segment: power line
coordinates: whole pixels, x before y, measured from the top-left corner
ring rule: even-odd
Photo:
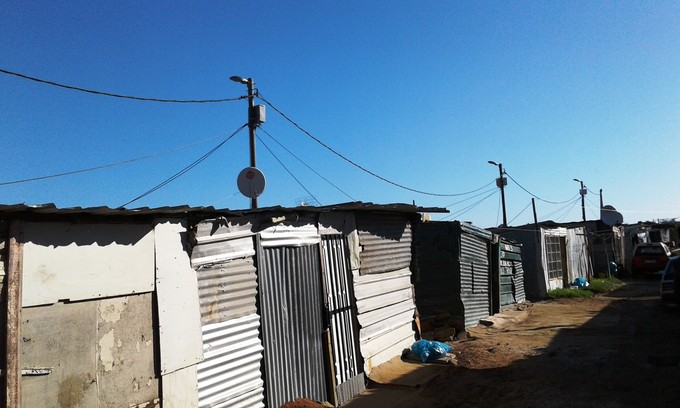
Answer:
[[[273,136],[260,126],[259,128],[261,132],[265,133],[267,136],[290,154],[306,167],[332,186],[353,201],[358,201],[329,180],[323,176],[315,170],[282,144],[277,140]]]
[[[145,156],[107,164],[89,168],[42,176],[5,182],[0,182],[0,186],[24,183],[60,177],[77,174],[84,173],[127,164],[148,159],[162,156],[184,150],[203,143],[216,139],[218,137],[214,137],[208,139],[162,152]]]
[[[321,204],[321,203],[306,187],[283,163],[262,139],[258,136],[257,137],[257,138],[277,161],[288,173],[317,203]]]
[[[247,123],[237,129],[229,136],[215,147],[205,154],[172,176],[149,190],[133,199],[119,206],[121,209],[130,204],[154,192],[168,184],[186,173],[195,167],[210,156],[240,131],[248,125]]]
[[[517,215],[508,222],[508,224],[512,223],[515,219],[519,217],[525,210],[530,207],[532,203],[530,201]]]
[[[145,101],[167,103],[218,103],[231,101],[235,101],[247,98],[247,96],[236,97],[234,98],[210,99],[165,99],[133,96],[106,92],[88,89],[59,83],[34,77],[11,71],[0,68],[0,73],[10,75],[40,83],[77,91],[93,94],[118,98]]]
[[[472,199],[496,190],[496,187],[491,188],[493,189],[486,190],[474,195],[470,196],[466,198],[451,204],[445,206],[445,208],[449,208],[462,203],[466,201],[468,201]],[[495,181],[494,179],[492,182],[482,187],[486,187],[491,184],[496,182]]]
[[[575,200],[568,209],[567,209],[563,212],[561,216],[560,216],[554,221],[558,222],[562,222],[561,221],[571,210],[578,204],[578,200]]]
[[[555,210],[540,217],[542,220],[546,220],[554,215],[558,213],[562,213],[563,209],[568,209],[564,212],[566,213],[572,209],[575,205],[579,203],[580,199],[581,198],[575,198],[569,203]]]
[[[420,194],[432,196],[446,197],[450,197],[466,195],[480,190],[482,188],[463,193],[445,194],[435,193],[414,189],[392,181],[369,170],[346,157],[329,146],[303,128],[261,95],[258,89],[257,97],[268,105],[290,123],[326,149],[355,167],[387,183],[402,189]]]
[[[499,190],[498,190],[494,188],[492,192],[489,194],[485,196],[481,199],[467,206],[456,212],[452,213],[445,217],[441,219],[443,221],[454,218],[458,216],[462,215],[474,208],[493,195],[499,193]]]
[[[548,200],[546,200],[532,193],[525,188],[519,183],[509,174],[508,175],[507,171],[503,174],[505,174],[523,190],[530,195],[538,200],[548,203],[553,204],[563,204],[569,202],[573,199],[573,197],[561,202],[557,202]]]

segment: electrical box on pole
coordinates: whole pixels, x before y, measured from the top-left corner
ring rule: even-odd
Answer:
[[[256,105],[249,108],[249,115],[248,119],[250,124],[257,125],[264,123],[266,119],[266,111],[264,105]]]

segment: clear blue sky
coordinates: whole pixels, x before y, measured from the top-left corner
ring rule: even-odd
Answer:
[[[529,191],[536,196],[539,220],[576,221],[582,218],[576,178],[583,180],[590,191],[586,198],[587,219],[599,218],[599,189],[603,189],[605,204],[613,205],[623,214],[625,222],[680,217],[680,2],[613,1],[453,2],[375,1],[217,2],[42,2],[0,2],[0,68],[68,85],[114,93],[169,99],[207,99],[244,96],[246,86],[229,81],[231,74],[252,77],[263,97],[320,140],[356,163],[389,180],[414,189],[440,194],[455,194],[483,188],[476,193],[459,197],[430,196],[400,189],[355,168],[306,136],[269,107],[263,129],[336,187],[328,184],[261,131],[257,134],[301,183],[297,183],[258,140],[258,164],[268,179],[259,206],[294,206],[311,195],[324,205],[356,200],[382,204],[400,202],[450,208],[455,218],[486,227],[501,224],[500,195],[492,183],[499,171],[486,161],[501,162],[511,178],[506,189],[507,216],[512,226],[532,222]],[[246,121],[246,101],[205,104],[168,104],[120,99],[72,91],[0,74],[0,138],[2,145],[0,183],[112,164],[147,156],[154,157],[92,172],[32,182],[0,186],[0,204],[55,204],[59,207],[119,206],[159,184],[213,148]],[[249,164],[247,130],[243,130],[193,170],[128,207],[182,205],[243,209],[250,204],[236,187],[236,175]]]

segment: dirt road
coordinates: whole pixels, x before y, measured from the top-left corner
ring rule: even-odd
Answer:
[[[344,406],[351,408],[378,407],[422,408],[427,407],[599,407],[680,407],[680,311],[663,309],[658,298],[658,281],[631,281],[613,292],[590,299],[568,299],[535,303],[528,306],[528,317],[522,322],[489,327],[479,326],[471,329],[469,341],[452,343],[458,362],[429,383],[418,388],[384,385],[373,386],[362,395]]]

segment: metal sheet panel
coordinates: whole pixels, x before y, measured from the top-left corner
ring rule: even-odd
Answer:
[[[365,388],[365,383],[356,378],[364,378],[359,355],[358,326],[356,319],[356,308],[353,301],[353,289],[349,255],[349,248],[346,238],[341,235],[324,235],[322,241],[322,268],[324,276],[327,297],[326,301],[330,316],[330,327],[331,345],[334,367],[336,394],[336,404],[341,405],[353,397],[361,393]]]
[[[414,281],[416,303],[421,321],[430,324],[442,325],[446,324],[456,326],[461,330],[463,325],[464,313],[460,296],[461,290],[459,263],[460,251],[460,233],[454,222],[427,222],[414,226],[416,266]],[[448,320],[442,317],[448,315]]]
[[[196,270],[200,307],[204,360],[198,364],[198,402],[200,407],[264,407],[264,384],[261,373],[263,349],[259,336],[260,320],[256,307],[257,291],[257,277],[253,257],[255,253],[253,226],[256,222],[254,217],[243,217],[229,220],[224,219],[206,220],[196,226],[196,244],[192,253],[192,265]]]
[[[477,236],[469,233],[461,232],[460,241],[461,246],[460,259],[461,293],[461,297],[464,307],[464,311],[465,327],[470,327],[479,323],[479,320],[488,317],[490,313],[489,258],[488,242]]]
[[[45,222],[26,222],[24,230],[23,284],[22,303],[23,307],[55,303],[60,300],[78,300],[102,298],[154,291],[155,268],[153,227],[149,224],[80,224]]]
[[[502,305],[506,306],[513,303],[523,303],[525,300],[524,277],[524,273],[522,265],[522,247],[518,245],[514,245],[507,242],[501,242],[501,277],[502,281],[501,290]]]
[[[263,383],[260,370],[262,358],[263,348],[259,338],[259,316],[255,314],[245,316],[218,323],[203,326],[203,350],[205,359],[198,364],[198,398],[200,407],[233,407],[237,406],[264,407]]]
[[[361,353],[364,359],[364,370],[369,376],[372,368],[396,356],[400,355],[403,349],[411,346],[415,338],[415,333],[413,329],[413,316],[415,307],[413,299],[413,292],[410,280],[411,271],[406,268],[397,271],[372,275],[354,276],[354,289],[357,303],[358,319],[360,326]]]
[[[316,214],[308,214],[304,216],[298,216],[293,220],[277,223],[260,231],[261,244],[263,248],[280,247],[286,246],[290,247],[314,245],[320,243],[320,236],[316,224]]]
[[[360,256],[360,274],[375,274],[408,268],[411,262],[411,229],[408,215],[402,214],[356,213],[356,224],[359,237],[359,243],[362,250]]]
[[[322,336],[323,328],[321,311],[323,307],[319,250],[319,245],[308,246],[263,248],[258,261],[260,276],[260,301],[262,317],[262,335],[265,351],[264,357],[265,379],[267,387],[267,406],[277,407],[290,400],[297,398],[309,398],[319,401],[327,401]]]
[[[202,324],[207,325],[257,313],[256,305],[257,289],[257,281],[256,270],[252,257],[242,258],[218,264],[211,264],[197,269],[198,288],[200,301],[200,311]]]
[[[226,219],[205,220],[197,225],[195,235],[196,245],[193,249],[191,262],[193,267],[214,263],[224,262],[229,260],[255,256],[255,251],[253,241],[253,229],[254,217],[242,217],[227,221]]]

